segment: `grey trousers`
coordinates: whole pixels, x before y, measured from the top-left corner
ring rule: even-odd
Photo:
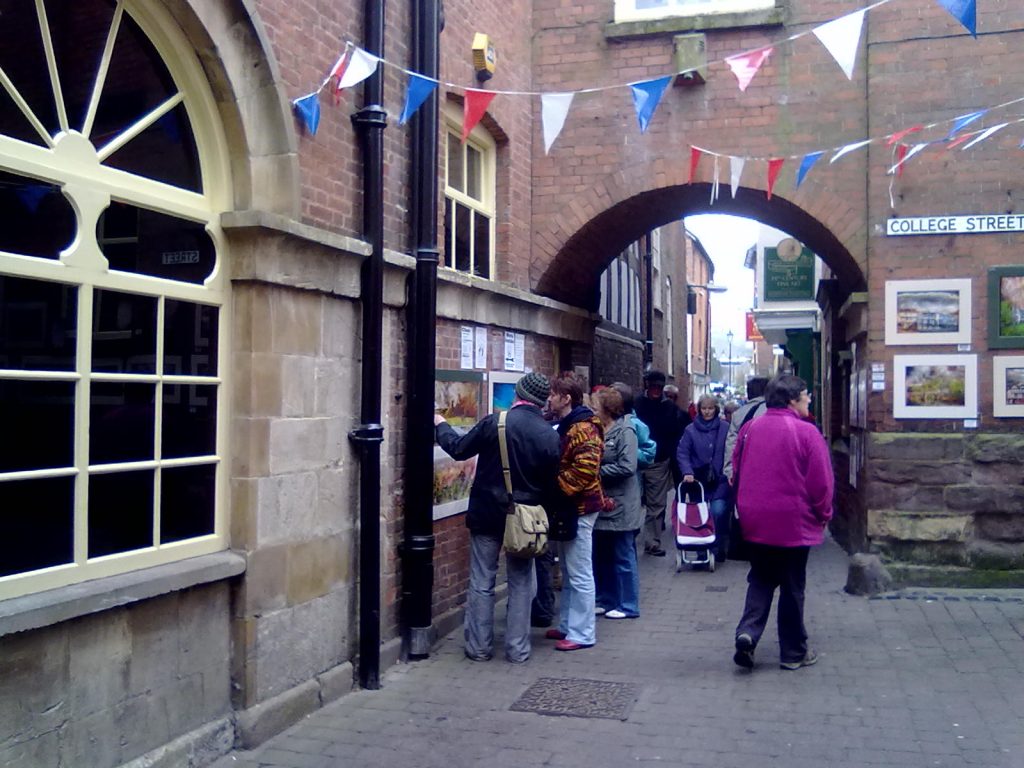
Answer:
[[[471,533],[470,562],[470,576],[464,624],[465,651],[468,656],[479,659],[489,658],[493,655],[494,631],[495,588],[501,538]],[[536,587],[535,563],[532,558],[519,558],[506,555],[506,565],[508,592],[505,643],[505,655],[510,662],[522,662],[529,658],[531,649],[530,632],[530,610]]]
[[[777,622],[781,662],[794,662],[803,659],[808,649],[808,638],[804,622],[804,603],[806,584],[806,567],[810,548],[806,546],[796,547],[776,547],[750,542],[749,547],[750,568],[744,610],[735,634],[748,633],[757,645],[765,629],[771,609],[775,590],[779,590]]]
[[[645,509],[644,540],[645,547],[660,546],[662,529],[665,519],[668,492],[672,490],[671,458],[654,464],[642,471],[643,502]]]

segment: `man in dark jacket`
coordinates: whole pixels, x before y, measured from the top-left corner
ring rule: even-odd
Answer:
[[[465,655],[473,661],[488,661],[493,653],[495,583],[509,501],[504,479],[498,437],[498,415],[490,414],[461,436],[439,415],[434,416],[437,442],[446,453],[458,461],[479,456],[465,520],[471,536],[469,589],[464,623]],[[550,391],[549,379],[539,373],[528,373],[516,383],[514,401],[507,416],[506,439],[514,501],[527,504],[547,504],[554,498],[560,453],[559,437],[540,413]],[[530,656],[530,610],[536,587],[534,563],[530,558],[506,556],[508,590],[507,623],[505,639],[506,658],[513,663],[524,663]]]
[[[665,551],[661,545],[661,534],[664,524],[668,493],[673,489],[673,463],[678,443],[683,432],[690,422],[689,416],[663,396],[666,379],[665,374],[656,370],[649,370],[644,377],[645,391],[643,396],[637,398],[634,405],[637,416],[650,428],[651,436],[657,445],[654,463],[641,472],[645,513],[644,537],[645,553],[663,558]]]

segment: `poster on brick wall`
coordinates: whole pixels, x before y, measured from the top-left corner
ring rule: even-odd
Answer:
[[[462,326],[460,330],[460,369],[472,369],[474,366],[474,332],[472,327]]]
[[[435,376],[435,411],[443,416],[457,433],[463,434],[473,427],[484,415],[483,398],[483,374],[475,371],[437,370]],[[433,451],[433,519],[436,520],[465,512],[468,507],[469,495],[478,462],[476,456],[464,461],[455,461],[435,443]]]
[[[475,331],[474,358],[474,367],[479,368],[487,368],[487,329],[478,327]]]
[[[512,332],[505,332],[504,337],[504,370],[509,371],[523,371],[525,366],[525,335]]]

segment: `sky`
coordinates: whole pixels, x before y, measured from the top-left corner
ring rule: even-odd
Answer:
[[[711,294],[711,328],[712,344],[722,358],[726,357],[728,352],[727,330],[733,330],[733,357],[749,356],[750,345],[745,342],[745,314],[753,305],[754,285],[754,271],[743,266],[747,250],[756,243],[760,224],[756,220],[721,214],[704,214],[684,218],[684,226],[700,240],[715,266],[714,285],[728,287],[727,293]]]

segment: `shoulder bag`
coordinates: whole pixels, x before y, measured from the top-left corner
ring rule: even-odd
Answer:
[[[505,425],[508,411],[502,411],[499,416],[498,425],[499,446],[505,485],[508,495],[508,512],[505,525],[503,544],[506,553],[513,556],[527,558],[538,557],[547,551],[549,525],[547,513],[542,506],[516,503],[513,497]]]

